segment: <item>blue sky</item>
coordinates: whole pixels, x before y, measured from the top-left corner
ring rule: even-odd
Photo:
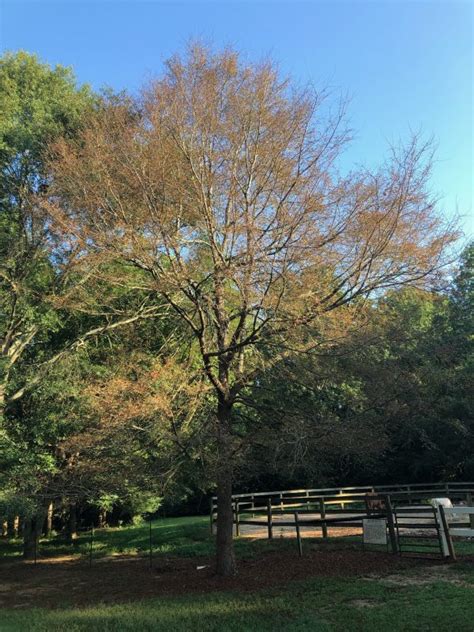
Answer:
[[[0,0],[0,46],[2,50],[25,50],[36,53],[47,62],[73,66],[79,80],[97,88],[104,85],[135,90],[151,76],[160,72],[164,59],[184,46],[188,38],[201,38],[218,46],[231,44],[254,60],[270,54],[284,70],[301,82],[309,81],[350,96],[349,116],[357,136],[344,157],[344,166],[360,163],[372,165],[383,159],[388,143],[408,137],[410,128],[434,136],[439,145],[432,186],[442,197],[442,208],[450,216],[459,210],[466,233],[474,234],[473,203],[473,23],[474,1],[402,0],[307,2],[292,1],[182,2],[96,0],[90,1]]]

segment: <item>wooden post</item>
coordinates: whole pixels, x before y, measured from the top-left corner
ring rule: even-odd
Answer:
[[[212,536],[214,533],[214,502],[213,498],[211,498],[210,503],[211,506],[210,511],[210,532]]]
[[[90,538],[89,557],[89,567],[91,567],[92,563],[93,548],[94,528],[95,527],[91,526],[90,534]]]
[[[385,498],[385,502],[387,514],[387,521],[389,532],[390,541],[391,543],[392,553],[397,554],[399,551],[398,543],[396,534],[395,525],[393,514],[393,508],[391,502],[390,496],[387,495]]]
[[[268,531],[268,539],[272,539],[273,537],[273,526],[272,511],[271,498],[267,498],[267,509]]]
[[[237,500],[235,503],[235,533],[238,538],[240,535],[239,515],[239,503]]]
[[[306,505],[308,509],[309,506],[309,491],[306,491]]]
[[[302,544],[300,530],[299,517],[298,512],[295,512],[294,515],[296,532],[299,555],[301,558],[302,556]]]
[[[283,510],[283,498],[282,493],[279,494],[280,502],[280,509]]]
[[[438,507],[442,525],[442,527],[445,537],[448,549],[450,560],[451,558],[454,562],[456,558],[448,523],[446,517],[444,506],[440,505]]]
[[[473,506],[473,497],[471,492],[468,492],[466,496],[466,501],[468,506],[471,507]],[[473,514],[469,514],[469,518],[470,526],[471,529],[474,529],[474,512]]]
[[[153,563],[153,556],[152,535],[152,520],[150,520],[149,527],[149,565],[150,569],[152,569]]]
[[[321,498],[320,503],[320,511],[321,519],[324,520],[326,519],[326,514],[324,498]],[[327,538],[328,536],[327,524],[324,522],[322,525],[322,532],[323,538]]]

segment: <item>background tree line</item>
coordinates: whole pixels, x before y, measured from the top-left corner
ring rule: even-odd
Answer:
[[[0,63],[0,213],[1,389],[0,508],[5,534],[13,533],[19,515],[28,557],[41,530],[63,529],[72,539],[79,520],[104,524],[158,511],[194,511],[204,508],[206,496],[217,491],[219,499],[218,570],[223,574],[234,573],[229,498],[233,490],[379,482],[427,481],[473,477],[473,421],[469,385],[472,368],[472,244],[453,267],[445,269],[446,255],[458,235],[444,223],[428,188],[432,149],[417,138],[393,151],[387,163],[374,172],[337,173],[337,156],[350,137],[343,106],[326,108],[327,95],[293,87],[269,64],[245,65],[233,51],[218,53],[192,45],[184,57],[171,58],[163,78],[147,87],[140,99],[77,87],[70,69],[49,67],[26,53],[5,56]]]

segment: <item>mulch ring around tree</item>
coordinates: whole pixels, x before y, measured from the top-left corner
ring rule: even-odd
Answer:
[[[151,570],[145,557],[116,556],[94,560],[91,566],[83,559],[66,558],[39,560],[36,566],[24,561],[0,563],[0,608],[14,608],[74,606],[102,603],[117,603],[162,596],[207,593],[218,591],[256,591],[285,584],[291,581],[320,577],[343,577],[391,574],[395,571],[426,564],[423,560],[403,559],[386,553],[355,550],[312,550],[308,549],[301,558],[294,552],[273,552],[250,559],[239,560],[238,574],[231,578],[219,578],[214,574],[213,558],[155,558]]]

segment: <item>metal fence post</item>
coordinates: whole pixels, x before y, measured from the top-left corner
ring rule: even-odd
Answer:
[[[211,504],[210,511],[210,532],[212,536],[214,533],[214,501],[212,497],[211,496],[210,506]]]
[[[94,528],[95,527],[91,526],[90,537],[89,557],[89,566],[93,565],[92,564],[93,543],[94,532]]]
[[[324,520],[326,519],[326,512],[324,498],[320,498],[320,511],[321,519]],[[327,538],[328,537],[328,533],[327,526],[326,522],[322,522],[322,532],[323,538]]]
[[[152,539],[152,520],[150,520],[149,527],[149,564],[151,570],[152,568],[153,558]]]
[[[298,512],[295,512],[294,515],[296,532],[299,555],[301,558],[302,556],[302,544],[300,530],[299,517]]]
[[[236,500],[235,505],[234,521],[235,523],[235,533],[236,537],[239,537],[240,535],[239,513],[239,502],[237,501]]]
[[[267,498],[267,510],[268,532],[268,539],[272,539],[273,537],[273,524],[272,511],[271,498]]]

